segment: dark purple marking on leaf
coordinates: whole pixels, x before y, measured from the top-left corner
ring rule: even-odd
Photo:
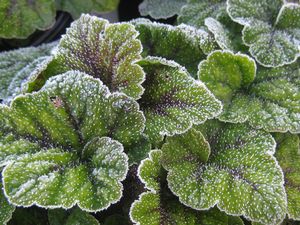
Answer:
[[[140,102],[141,108],[146,111],[150,111],[158,115],[163,116],[167,116],[169,115],[167,111],[165,111],[169,108],[173,108],[176,107],[182,109],[192,107],[196,106],[195,105],[194,103],[187,103],[174,98],[174,96],[178,90],[175,86],[172,90],[166,93],[162,96],[160,98],[157,102],[145,101],[144,102],[143,97]]]

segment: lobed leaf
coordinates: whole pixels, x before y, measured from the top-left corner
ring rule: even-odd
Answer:
[[[77,204],[80,208],[90,211],[99,211],[118,201],[122,194],[122,185],[120,181],[124,180],[128,169],[128,157],[123,151],[123,146],[129,146],[139,140],[144,127],[144,117],[135,101],[123,94],[111,94],[107,88],[100,81],[80,72],[73,71],[52,78],[48,81],[41,91],[18,97],[13,101],[10,107],[1,106],[0,111],[1,137],[0,141],[1,163],[6,166],[3,172],[3,178],[5,193],[9,200],[16,205],[28,206],[35,204],[44,207],[56,207],[70,208]]]
[[[225,17],[227,17],[226,10],[226,1],[224,0],[204,0],[200,1],[196,0],[190,0],[187,4],[182,7],[180,13],[179,12],[178,22],[180,23],[184,23],[199,28],[204,27],[205,20],[207,17],[211,17],[217,19],[217,20],[221,20]]]
[[[226,50],[230,50],[236,52],[246,52],[247,50],[246,46],[243,43],[243,41],[241,37],[242,27],[242,26],[236,23],[234,23],[228,19],[224,22],[221,22],[211,17],[209,17],[205,19],[204,23],[207,28],[214,36],[215,40],[221,49]]]
[[[47,67],[36,75],[35,82],[33,82],[31,91],[39,90],[47,79],[52,76],[71,70],[77,70],[88,74],[99,79],[108,87],[111,92],[123,92],[129,96],[138,99],[144,91],[141,84],[144,80],[144,73],[141,67],[136,64],[136,61],[141,59],[142,46],[140,42],[137,38],[138,34],[133,25],[125,23],[119,24],[109,24],[108,21],[94,16],[82,15],[79,19],[72,23],[71,27],[67,31],[60,41],[58,48],[53,60],[49,62]]]
[[[150,15],[152,18],[157,19],[165,19],[173,16],[179,13],[182,6],[186,4],[188,0],[144,0],[139,6],[139,11],[142,16],[145,16]]]
[[[23,84],[28,78],[30,74],[34,69],[37,66],[44,60],[45,60],[45,56],[49,56],[51,54],[51,50],[58,44],[54,42],[49,44],[45,44],[38,47],[33,47],[23,48],[16,50],[9,51],[0,53],[0,74],[1,72],[0,82],[1,86],[0,91],[0,98],[2,102],[9,102],[12,98],[21,93]]]
[[[296,61],[299,55],[300,27],[300,5],[295,3],[285,3],[281,0],[266,0],[262,1],[258,0],[245,1],[235,0],[228,0],[228,4],[227,11],[233,20],[245,26],[243,30],[243,39],[245,44],[249,46],[251,55],[262,65],[266,67],[277,67],[290,64]]]
[[[134,223],[142,225],[154,224],[176,224],[180,225],[187,224],[198,224],[213,225],[217,224],[224,225],[236,224],[237,225],[244,224],[241,219],[237,217],[229,216],[215,208],[208,211],[198,212],[186,207],[178,202],[177,198],[174,198],[165,184],[165,172],[162,167],[161,160],[162,152],[159,150],[152,150],[149,154],[149,158],[143,160],[138,170],[138,175],[142,181],[150,191],[142,193],[139,198],[132,204],[130,214],[131,218]]]
[[[299,133],[300,125],[299,117],[300,113],[299,102],[300,98],[299,91],[299,78],[300,71],[299,63],[296,63],[282,67],[272,69],[268,68],[259,67],[255,78],[256,67],[254,61],[246,55],[236,54],[224,51],[222,52],[218,51],[211,54],[206,61],[202,61],[199,65],[199,79],[204,82],[215,95],[224,104],[223,111],[219,117],[220,120],[233,123],[242,123],[248,121],[253,127],[271,132],[284,132],[289,131],[293,133]]]
[[[215,44],[211,37],[206,31],[189,26],[185,25],[173,26],[165,24],[153,22],[149,20],[145,19],[136,19],[131,22],[135,27],[139,33],[138,37],[141,41],[143,46],[143,52],[142,54],[144,57],[149,56],[157,56],[165,58],[171,60],[173,60],[182,65],[190,72],[193,77],[195,77],[197,72],[197,66],[200,61],[206,58],[206,54],[210,52],[215,48]]]
[[[52,225],[99,225],[99,223],[96,218],[91,215],[88,213],[83,211],[78,208],[71,209],[73,210],[68,211],[61,209],[57,209],[49,210],[48,212],[48,216],[49,224]]]
[[[17,0],[13,1],[9,0],[2,0],[0,4],[0,37],[9,39],[14,38],[26,38],[37,29],[41,30],[45,30],[50,27],[51,27],[54,22],[55,17],[56,13],[54,0],[43,0],[35,1]]]
[[[70,13],[74,19],[79,18],[82,13],[96,13],[107,12],[112,11],[116,9],[119,3],[119,0],[97,0],[99,1],[87,0],[83,1],[77,0],[57,0],[55,1],[57,10],[65,11]]]
[[[286,196],[283,184],[283,177],[282,172],[276,160],[273,155],[275,152],[275,142],[271,135],[265,132],[252,129],[244,125],[226,124],[218,124],[207,122],[196,129],[202,130],[211,147],[211,154],[207,162],[201,160],[200,156],[207,147],[207,145],[195,146],[193,150],[179,144],[182,138],[179,134],[172,137],[168,137],[166,142],[162,148],[162,162],[164,167],[168,172],[168,184],[172,192],[178,196],[180,201],[184,204],[195,209],[202,210],[208,209],[216,205],[221,210],[230,215],[242,215],[248,219],[266,224],[275,224],[280,222],[284,219],[286,212]],[[185,142],[193,142],[198,141],[196,135],[193,140],[190,135]]]
[[[146,80],[144,84],[145,91],[139,102],[140,106],[144,113],[146,118],[146,127],[145,131],[149,136],[150,140],[157,140],[163,135],[171,136],[175,134],[182,133],[189,129],[194,124],[198,124],[203,123],[206,119],[215,117],[220,113],[222,106],[208,90],[203,83],[195,81],[194,79],[189,76],[185,69],[176,63],[175,62],[156,57],[147,57],[147,58],[139,62],[146,74]]]
[[[288,207],[288,218],[295,220],[300,220],[300,176],[299,178],[300,170],[300,144],[298,135],[286,134],[275,134],[275,139],[277,143],[277,147],[275,155],[283,171],[285,180],[285,188],[287,193]]]

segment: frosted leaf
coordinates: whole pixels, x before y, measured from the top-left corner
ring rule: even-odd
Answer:
[[[249,46],[251,55],[262,65],[266,67],[276,67],[292,63],[296,61],[299,55],[300,29],[300,5],[295,3],[285,3],[281,0],[252,0],[248,1],[232,0],[228,0],[228,4],[227,11],[233,20],[245,26],[243,30],[243,39],[245,44]]]
[[[236,51],[236,52],[240,51],[244,52],[247,50],[243,43],[241,36],[241,33],[242,29],[241,25],[231,22],[226,21],[226,23],[222,23],[214,18],[209,17],[205,19],[205,25],[208,29],[214,36],[215,40],[218,44],[221,49],[226,50]]]
[[[14,38],[26,38],[37,29],[41,30],[45,30],[53,25],[55,18],[56,13],[55,8],[55,2],[52,0],[51,1],[47,0],[32,1],[20,0],[13,0],[15,1],[7,0],[1,0],[0,7],[0,37],[9,39]]]
[[[76,207],[72,209],[67,211],[63,209],[58,209],[48,210],[48,215],[49,225],[99,225],[99,223],[95,217],[91,215],[87,212],[83,211]]]
[[[189,26],[185,25],[173,26],[165,24],[153,22],[149,20],[145,19],[136,19],[131,22],[139,32],[139,36],[138,37],[141,41],[143,45],[143,56],[156,56],[163,57],[170,60],[173,60],[187,68],[193,77],[196,77],[197,70],[197,66],[200,61],[206,58],[206,54],[210,52],[216,47],[215,43],[212,38],[206,31]]]
[[[145,192],[140,195],[139,199],[134,202],[131,207],[130,214],[131,220],[138,225],[158,225],[162,224],[171,225],[175,224],[182,225],[186,224],[193,225],[203,224],[208,225],[233,225],[231,224],[240,225],[244,225],[241,219],[237,217],[229,216],[215,208],[208,211],[199,212],[186,207],[183,205],[175,198],[167,187],[166,182],[165,172],[161,165],[161,158],[162,152],[159,150],[152,150],[149,155],[149,158],[143,160],[138,169],[138,174],[143,183],[145,184],[146,188],[152,191]]]
[[[199,79],[204,82],[207,86],[214,94],[225,106],[229,105],[233,97],[236,93],[245,89],[252,83],[255,77],[256,73],[256,68],[255,61],[246,55],[242,54],[235,54],[229,51],[216,51],[208,56],[207,60],[202,61],[199,65],[199,69],[198,74]]]
[[[137,141],[129,145],[125,146],[125,149],[129,149],[128,150],[127,154],[129,158],[129,165],[137,164],[137,166],[140,162],[142,160],[146,158],[151,149],[151,144],[149,139],[148,136],[147,136],[143,134],[140,137]]]
[[[105,209],[111,204],[117,202],[121,198],[122,192],[122,185],[120,181],[124,180],[128,169],[127,158],[120,143],[107,137],[104,137],[93,140],[85,146],[86,152],[84,156],[76,154],[76,152],[63,151],[62,149],[49,149],[30,155],[25,156],[6,166],[3,171],[3,180],[5,193],[9,200],[16,205],[28,207],[34,204],[43,207],[56,208],[60,207],[65,208],[71,208],[76,204],[82,209],[88,211],[99,211]]]
[[[26,81],[30,74],[38,64],[42,62],[46,58],[43,56],[48,56],[53,48],[57,44],[55,41],[54,43],[46,44],[36,47],[21,48],[21,49],[4,52],[0,52],[0,100],[6,102],[10,101],[15,95],[19,94],[22,90],[22,84]]]
[[[123,147],[132,146],[139,141],[143,131],[145,119],[136,102],[132,99],[123,94],[117,93],[111,94],[106,86],[99,80],[77,71],[72,71],[49,79],[41,91],[15,98],[10,107],[2,105],[0,109],[0,154],[1,164],[6,166],[3,173],[3,177],[6,194],[10,201],[17,205],[29,206],[35,204],[45,207],[59,207],[70,208],[77,203],[81,208],[91,211],[99,211],[120,199],[122,187],[120,181],[124,180],[127,172],[128,158],[123,151]]]
[[[300,176],[299,178],[300,170],[300,149],[299,136],[290,134],[275,134],[275,139],[277,143],[277,147],[275,155],[283,171],[285,178],[285,188],[287,193],[288,205],[288,214],[289,218],[296,220],[300,220]]]
[[[139,11],[142,16],[145,16],[150,15],[152,18],[157,19],[165,19],[173,16],[179,13],[182,6],[186,4],[188,0],[144,0],[139,6]]]
[[[245,125],[227,124],[211,124],[207,122],[196,129],[202,130],[204,135],[210,144],[211,150],[211,154],[207,162],[204,162],[199,158],[203,151],[203,146],[193,149],[187,148],[183,145],[178,145],[180,135],[168,137],[162,148],[162,163],[164,167],[168,172],[168,184],[171,191],[179,197],[180,202],[195,209],[203,210],[208,209],[216,205],[219,209],[230,215],[242,215],[250,220],[261,222],[265,224],[274,224],[278,223],[284,219],[286,212],[286,196],[283,184],[284,182],[282,172],[273,154],[275,153],[275,142],[271,135],[263,131],[255,130],[250,128]],[[197,141],[190,138],[185,142],[193,142]]]
[[[96,0],[98,1],[88,0],[83,1],[81,0],[56,0],[56,6],[57,10],[66,11],[70,13],[71,14],[73,18],[79,18],[82,13],[100,13],[107,12],[115,10],[118,6],[119,2],[119,0]]]
[[[4,196],[2,188],[2,181],[0,184],[0,224],[6,225],[9,220],[10,220],[15,209],[15,207],[9,203],[5,196]]]
[[[146,90],[139,101],[140,106],[146,117],[146,126],[145,133],[148,134],[151,141],[160,139],[160,136],[165,135],[171,136],[175,134],[182,133],[189,129],[194,124],[198,124],[203,123],[206,119],[216,117],[220,112],[222,107],[220,102],[216,100],[214,96],[209,92],[204,84],[195,80],[189,76],[185,69],[175,62],[156,57],[147,57],[147,58],[139,62],[146,74],[146,80],[143,85]]]
[[[189,3],[183,6],[179,14],[178,21],[180,23],[184,23],[193,26],[198,27],[196,28],[204,27],[205,18],[210,17],[214,18],[218,20],[222,20],[225,17],[227,17],[226,8],[226,1],[224,0],[190,0]]]
[[[199,79],[203,81],[219,100],[222,100],[224,107],[219,119],[226,122],[237,123],[249,122],[251,126],[271,132],[284,132],[289,131],[293,133],[300,133],[300,110],[299,105],[300,97],[299,93],[300,71],[300,64],[297,62],[293,64],[276,68],[268,68],[258,67],[256,76],[254,79],[255,71],[255,65],[252,59],[244,55],[218,51],[209,55],[208,60],[204,61],[199,64]]]
[[[77,70],[88,74],[99,79],[108,87],[111,92],[122,92],[133,98],[139,98],[143,91],[141,84],[144,80],[144,73],[141,67],[134,62],[141,59],[142,46],[140,41],[137,39],[138,33],[132,24],[124,23],[109,24],[108,21],[97,17],[83,14],[79,19],[72,23],[70,28],[67,29],[67,33],[61,39],[54,58],[45,69],[39,72],[36,76],[36,87],[31,90],[34,91],[39,90],[47,78],[71,70]],[[30,85],[34,86],[34,82]]]

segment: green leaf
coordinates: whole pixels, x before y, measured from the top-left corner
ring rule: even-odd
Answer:
[[[241,36],[242,26],[238,24],[231,22],[226,21],[226,23],[222,23],[215,19],[210,17],[209,17],[205,19],[205,25],[208,29],[214,36],[215,40],[218,44],[221,49],[225,50],[229,50],[237,52],[240,51],[245,52],[247,51],[246,46],[244,46]]]
[[[194,124],[198,124],[203,123],[206,119],[216,117],[220,112],[222,106],[208,90],[203,83],[196,81],[190,77],[186,70],[178,64],[173,61],[169,61],[158,57],[147,57],[147,58],[139,62],[146,74],[146,80],[144,84],[145,91],[142,97],[139,101],[141,108],[144,112],[146,119],[146,128],[145,132],[149,135],[150,140],[157,140],[163,135],[171,136],[175,134],[182,133],[189,129]]]
[[[299,92],[300,76],[300,64],[297,62],[293,64],[282,67],[274,68],[268,68],[258,67],[255,79],[255,65],[254,61],[245,55],[217,51],[211,54],[206,61],[202,61],[199,65],[199,79],[203,81],[218,99],[222,101],[224,105],[222,114],[219,117],[220,120],[233,123],[242,123],[248,121],[253,127],[271,132],[285,132],[289,131],[293,133],[300,133],[300,110],[299,106],[300,96]]]
[[[22,92],[22,86],[36,66],[38,66],[46,58],[43,56],[47,56],[51,54],[51,50],[58,44],[54,42],[49,44],[45,44],[38,47],[33,47],[23,48],[16,50],[9,51],[0,53],[0,75],[1,73],[0,82],[1,86],[0,91],[0,97],[1,101],[8,102],[14,97]]]
[[[183,6],[179,14],[178,21],[180,23],[184,23],[199,28],[204,27],[204,23],[206,18],[209,17],[216,18],[217,20],[221,20],[225,17],[227,17],[226,10],[226,1],[224,0],[200,0],[202,1],[194,0],[190,0],[189,3]]]
[[[198,224],[213,225],[217,224],[222,225],[244,225],[241,219],[237,217],[229,216],[215,208],[208,211],[198,212],[182,205],[170,192],[166,185],[165,174],[161,164],[161,160],[162,152],[159,150],[152,150],[149,154],[149,158],[143,160],[139,167],[138,172],[139,177],[145,185],[147,189],[151,190],[151,192],[145,192],[140,195],[139,199],[132,204],[130,213],[131,219],[134,222],[141,225],[156,224],[183,224],[196,225]]]
[[[88,213],[83,211],[76,207],[76,208],[67,211],[62,209],[58,209],[50,210],[48,212],[48,216],[49,224],[52,225],[99,225],[99,223],[96,218],[91,215]]]
[[[275,155],[284,173],[285,179],[285,188],[287,193],[288,205],[288,214],[289,218],[296,220],[300,220],[300,175],[299,177],[300,171],[300,142],[298,136],[287,133],[288,134],[275,134],[275,139],[277,143],[277,147]]]
[[[116,9],[119,3],[119,0],[102,0],[98,1],[88,0],[83,1],[79,0],[56,0],[56,8],[59,10],[66,11],[70,13],[74,19],[79,18],[82,13],[92,13],[92,12],[96,13],[107,12],[112,11]]]
[[[6,225],[8,221],[12,218],[12,215],[15,210],[15,206],[11,205],[7,200],[3,193],[2,187],[2,183],[0,183],[0,222],[1,224]]]
[[[148,136],[147,136],[143,134],[137,141],[132,144],[128,146],[125,146],[125,149],[129,149],[128,150],[127,154],[129,158],[129,165],[137,164],[137,166],[140,162],[142,160],[146,158],[151,149],[151,144],[149,139]]]
[[[2,0],[0,4],[0,37],[9,39],[14,38],[26,38],[37,29],[41,30],[45,30],[53,25],[56,13],[54,0],[43,0],[35,1],[17,0],[13,1],[9,0]]]
[[[262,65],[266,67],[276,67],[290,64],[296,61],[299,55],[300,27],[300,5],[295,3],[285,3],[281,0],[266,0],[262,1],[258,0],[243,1],[235,0],[228,0],[228,12],[233,20],[245,26],[243,30],[243,39],[245,44],[249,46],[251,55]]]
[[[67,31],[66,35],[61,39],[53,61],[51,61],[45,70],[40,72],[36,77],[36,83],[38,84],[32,91],[39,90],[43,84],[49,77],[71,70],[77,70],[88,74],[99,79],[109,88],[111,92],[123,92],[129,96],[138,99],[143,92],[141,84],[144,80],[144,73],[141,67],[134,63],[141,58],[142,47],[141,42],[137,39],[138,33],[132,24],[123,23],[109,24],[108,21],[94,16],[82,15],[77,21],[73,22],[71,26]]]
[[[132,21],[132,23],[138,31],[139,35],[138,37],[141,41],[143,45],[143,56],[159,56],[171,60],[173,60],[184,66],[190,72],[193,77],[196,77],[197,70],[197,66],[200,61],[206,58],[206,54],[210,53],[210,52],[216,47],[212,37],[208,33],[203,30],[199,29],[189,26],[185,25],[173,26],[165,24],[153,22],[149,20],[145,19],[137,19]]]
[[[168,137],[162,148],[162,162],[164,167],[168,172],[168,184],[171,191],[179,197],[180,202],[195,209],[202,210],[208,209],[216,205],[221,210],[230,215],[242,215],[251,220],[261,222],[267,224],[276,224],[284,219],[286,212],[286,196],[283,184],[283,174],[274,156],[276,144],[271,135],[266,132],[252,129],[244,125],[228,124],[220,124],[218,125],[206,123],[197,128],[202,130],[211,147],[211,154],[207,162],[203,161],[200,157],[207,148],[204,144],[191,149],[179,144],[181,138],[179,134],[172,137]],[[193,142],[198,141],[188,136],[187,142]]]
[[[150,15],[152,18],[157,19],[165,19],[173,16],[179,13],[182,6],[186,4],[188,0],[144,0],[139,6],[139,11],[142,16],[145,16]]]
[[[125,179],[128,167],[128,157],[123,151],[123,146],[129,146],[139,140],[144,127],[144,117],[137,104],[134,100],[120,93],[111,94],[107,88],[98,80],[77,71],[68,73],[51,78],[46,84],[41,91],[35,93],[17,97],[12,103],[10,107],[4,106],[0,107],[1,155],[2,165],[7,165],[3,172],[4,187],[6,195],[13,204],[27,206],[34,204],[44,207],[58,207],[69,208],[77,204],[80,208],[90,211],[99,211],[118,201],[122,194],[122,186],[121,181]]]
[[[256,66],[255,61],[246,55],[237,53],[237,55],[229,51],[216,51],[208,56],[207,60],[202,61],[199,65],[199,69],[198,74],[200,80],[204,82],[207,86],[214,94],[218,99],[222,101],[224,105],[228,105],[237,91],[246,89],[253,81],[255,77],[256,73]]]

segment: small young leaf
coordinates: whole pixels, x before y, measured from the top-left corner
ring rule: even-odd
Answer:
[[[300,220],[300,147],[299,136],[290,134],[286,134],[275,134],[275,139],[277,143],[277,149],[275,155],[284,173],[285,179],[285,186],[287,194],[288,204],[288,214],[289,218],[296,220]]]
[[[190,72],[193,77],[196,77],[197,70],[197,66],[200,61],[206,58],[206,54],[210,53],[215,47],[216,47],[212,37],[204,30],[194,28],[190,26],[184,25],[174,26],[153,22],[149,20],[145,19],[136,19],[131,22],[139,32],[139,38],[143,45],[143,56],[157,56],[165,58],[171,60],[173,60],[182,65]]]
[[[44,207],[58,207],[69,208],[76,204],[83,209],[90,211],[99,211],[120,199],[122,187],[120,181],[124,180],[127,172],[128,158],[123,151],[122,142],[126,147],[138,141],[144,128],[144,117],[137,104],[134,100],[120,93],[110,94],[109,90],[100,81],[80,72],[71,71],[65,74],[51,78],[39,92],[18,97],[12,102],[11,107],[1,106],[0,111],[1,137],[0,141],[1,145],[2,165],[7,165],[3,172],[4,187],[6,195],[13,204],[27,206],[34,204]]]
[[[292,63],[296,61],[299,55],[299,47],[300,35],[299,31],[300,27],[300,5],[295,3],[285,3],[281,0],[252,0],[248,1],[228,0],[228,5],[227,9],[229,14],[233,20],[245,26],[243,30],[243,35],[244,43],[249,46],[251,55],[262,65],[266,67],[276,67]]]
[[[182,6],[186,4],[188,0],[144,0],[139,6],[139,11],[143,17],[144,16],[150,15],[152,18],[157,19],[165,19],[173,16],[179,13]]]
[[[14,38],[26,38],[37,29],[44,30],[50,27],[54,22],[55,17],[56,13],[54,0],[42,0],[36,1],[16,0],[13,1],[9,0],[1,0],[0,5],[0,37],[9,39]]]
[[[224,105],[228,105],[237,91],[247,88],[253,81],[255,77],[256,73],[256,68],[255,61],[246,55],[240,54],[234,54],[229,51],[216,51],[208,56],[207,60],[202,61],[199,65],[199,70],[198,74],[200,80],[204,82],[210,90],[212,90],[214,94],[218,99],[222,101]]]
[[[87,0],[83,1],[79,0],[57,0],[55,1],[56,5],[56,9],[69,12],[72,16],[74,19],[79,18],[82,13],[92,13],[92,12],[96,13],[100,13],[112,11],[116,9],[119,3],[119,0],[97,0],[99,1]]]
[[[99,225],[99,223],[96,218],[91,215],[87,212],[83,211],[76,207],[76,208],[67,211],[63,209],[59,209],[49,210],[48,212],[48,216],[49,224],[52,225]]]
[[[11,205],[8,201],[3,193],[2,181],[0,184],[0,224],[6,225],[9,220],[11,219],[12,215],[15,210],[15,206]]]
[[[215,18],[218,20],[222,20],[222,18],[227,17],[226,10],[226,1],[224,0],[200,0],[202,1],[194,0],[190,0],[189,3],[183,6],[179,14],[178,21],[180,23],[184,23],[199,28],[204,27],[204,22],[207,17],[210,17]]]
[[[38,64],[42,62],[46,58],[43,56],[48,56],[53,48],[58,44],[55,42],[49,44],[45,44],[38,47],[33,47],[23,48],[16,50],[5,52],[0,53],[0,97],[1,101],[7,102],[11,100],[15,95],[20,93],[22,88],[22,84],[26,81],[30,74]]]
[[[182,133],[189,129],[194,124],[198,124],[203,123],[206,119],[216,117],[220,112],[222,107],[220,102],[209,92],[203,83],[196,81],[188,75],[185,69],[175,62],[156,57],[149,57],[139,62],[146,73],[146,80],[144,84],[145,91],[142,97],[139,101],[141,108],[144,112],[146,119],[146,128],[145,132],[149,135],[150,140],[155,140],[159,139],[159,136],[166,135],[171,136],[175,134]]]
[[[76,70],[81,71],[101,80],[107,86],[111,92],[122,92],[133,98],[139,98],[143,91],[141,84],[144,80],[144,73],[141,67],[134,62],[141,59],[142,46],[140,41],[137,39],[138,33],[132,24],[125,23],[119,24],[109,24],[107,20],[101,19],[97,17],[88,15],[82,15],[77,21],[73,22],[65,35],[61,39],[54,58],[49,64],[45,70],[36,75],[36,82],[39,84],[33,91],[39,90],[43,84],[40,80],[44,82],[50,77],[71,70]]]
[[[242,215],[250,220],[257,221],[267,224],[274,224],[278,223],[284,219],[286,212],[286,196],[283,185],[283,177],[282,172],[276,160],[273,156],[275,149],[275,142],[271,135],[262,131],[251,129],[245,125],[225,124],[220,124],[217,126],[210,125],[206,127],[209,122],[196,128],[204,131],[211,148],[211,154],[207,162],[203,161],[200,157],[203,152],[203,146],[196,147],[193,149],[187,148],[183,145],[178,144],[182,138],[179,134],[172,137],[168,137],[166,143],[162,148],[162,162],[164,167],[168,172],[168,184],[172,192],[177,195],[182,203],[195,209],[203,210],[208,209],[216,205],[220,209],[230,215]],[[188,136],[187,142],[193,142],[198,141]]]
[[[202,61],[199,65],[199,79],[205,83],[218,99],[222,101],[224,105],[222,114],[219,117],[220,120],[233,123],[241,123],[247,121],[254,127],[259,129],[263,129],[270,132],[284,132],[289,131],[293,133],[300,133],[300,110],[299,105],[300,97],[299,93],[300,71],[300,64],[297,62],[293,64],[277,68],[267,68],[259,67],[255,78],[256,67],[254,61],[246,55],[236,54],[224,51],[222,52],[218,51],[211,54],[206,61]]]

